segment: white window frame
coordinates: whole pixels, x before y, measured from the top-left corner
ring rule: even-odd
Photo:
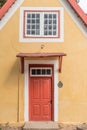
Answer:
[[[83,11],[86,15],[87,13],[87,1],[85,0],[79,0],[79,2],[77,3]]]
[[[62,7],[21,7],[20,10],[20,27],[19,38],[20,42],[63,42],[64,40],[64,12]],[[44,15],[45,12],[54,13],[58,13],[57,17],[58,16],[57,24],[58,22],[57,26],[58,25],[57,29],[58,31],[57,30],[57,35],[52,36],[48,35],[48,36],[43,35],[43,31],[41,29],[40,31],[41,35],[39,36],[26,37],[25,33],[24,29],[25,31],[25,20],[24,18],[26,17],[26,13],[24,13],[29,11],[33,12],[37,11],[35,12],[43,12]],[[44,21],[42,16],[40,20],[41,22]],[[43,30],[43,26],[41,27]],[[44,24],[40,24],[42,25]],[[58,29],[59,28],[59,31]],[[41,36],[42,35],[44,36]]]
[[[58,31],[60,28],[59,26],[58,28],[58,24],[60,21],[58,20],[61,20],[57,17],[60,17],[60,12],[59,11],[55,12],[57,11],[53,12],[48,11],[50,12],[46,11],[46,12],[37,11],[39,12],[24,11],[24,19],[25,17],[24,24],[25,24],[24,29],[24,37],[27,38],[44,38],[42,37],[47,38],[57,38],[58,37],[59,39],[60,35],[60,32]],[[28,19],[27,18],[27,14],[30,14],[28,13],[33,14],[39,14],[40,16],[40,24],[39,22],[40,30],[39,29],[40,34],[38,35],[33,35],[29,34],[31,35],[27,34],[27,29],[28,31],[27,27],[28,23],[27,25],[27,20],[30,20]],[[54,24],[56,27],[57,28],[53,30],[52,28],[51,33],[52,31],[56,31],[56,35],[44,35],[44,14],[49,14],[47,15],[51,14],[54,15],[52,14],[56,14],[57,18],[55,19],[54,20],[56,20],[56,24]],[[51,21],[52,20],[53,23],[53,19],[52,17]],[[53,24],[52,22],[51,26],[53,26]],[[34,18],[30,18],[31,20]],[[30,29],[28,30],[32,30],[34,29]],[[49,25],[51,24],[46,24]],[[48,18],[47,20],[49,20]],[[34,23],[33,25],[35,25]]]
[[[52,71],[52,67],[30,67],[30,77],[52,77]],[[50,72],[50,74],[43,74],[45,75],[41,74],[37,74],[39,75],[35,74],[36,75],[33,74],[32,73],[33,68],[35,70],[39,69],[41,70],[45,69],[44,70],[50,69],[51,74]]]

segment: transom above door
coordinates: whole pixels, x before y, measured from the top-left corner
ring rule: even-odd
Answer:
[[[53,120],[53,77],[52,79],[53,75],[53,67],[51,66],[39,66],[39,67],[31,65],[29,71],[30,71],[29,78],[30,82],[29,83],[30,88],[29,86],[29,119],[32,121],[49,121]]]
[[[46,77],[50,76],[51,78],[52,74],[52,67],[31,67],[30,70],[30,76],[33,77],[31,76],[35,77],[39,77],[38,76],[42,77]]]

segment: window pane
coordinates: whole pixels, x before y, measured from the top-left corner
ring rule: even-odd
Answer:
[[[36,14],[36,18],[40,18],[40,14]]]
[[[32,16],[29,14],[27,14],[27,18],[30,18]]]
[[[38,25],[36,25],[36,29],[40,29],[40,26]]]
[[[49,18],[52,18],[52,14],[49,14]]]
[[[36,30],[36,35],[40,35],[40,30]]]
[[[35,25],[32,25],[32,29],[35,29]]]
[[[56,14],[53,14],[53,18],[56,18]]]
[[[53,20],[53,24],[56,24],[56,20]]]
[[[36,23],[40,23],[40,20],[38,19],[36,19]]]
[[[52,31],[49,31],[49,35],[52,35]]]
[[[35,31],[33,29],[32,34],[35,35]]]
[[[35,23],[35,20],[32,20],[32,23]]]
[[[32,18],[35,18],[35,14],[32,14]]]
[[[47,29],[47,25],[44,25],[44,29],[46,30]]]
[[[56,35],[56,31],[53,31],[53,35]]]
[[[30,29],[30,25],[27,25],[27,29]]]
[[[42,75],[45,75],[45,69],[42,69]]]
[[[49,16],[46,14],[45,13],[44,18],[47,18]]]
[[[27,34],[30,34],[30,30],[27,30]]]
[[[51,70],[49,69],[47,69],[47,75],[50,75],[51,74]]]
[[[36,29],[40,29],[40,26],[38,25],[36,25]]]
[[[47,31],[44,31],[44,35],[47,35]]]
[[[35,69],[32,69],[32,75],[35,75]]]
[[[52,20],[49,20],[49,24],[52,24]]]
[[[44,24],[47,24],[48,22],[48,20],[46,20],[45,19]]]
[[[37,69],[37,75],[40,75],[41,74],[41,70],[39,69]]]
[[[56,29],[56,25],[53,25],[53,29]]]
[[[27,19],[27,23],[31,23],[31,20]]]
[[[49,29],[51,30],[52,29],[52,25],[49,25]]]

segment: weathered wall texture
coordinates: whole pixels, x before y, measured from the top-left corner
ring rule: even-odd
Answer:
[[[19,26],[20,10],[19,8],[16,12],[8,22],[2,29],[0,32],[0,122],[16,122],[18,118],[18,86],[19,88],[19,121],[23,121],[24,119],[24,75],[19,72],[19,67],[20,63],[16,56],[19,52],[32,52],[30,53],[37,52],[63,52],[67,53],[67,57],[64,57],[62,67],[62,73],[59,74],[59,78],[63,83],[63,87],[59,89],[59,98],[58,96],[59,104],[59,111],[58,109],[59,115],[58,114],[59,120],[59,122],[75,122],[73,123],[82,122],[87,122],[87,39],[82,33],[80,30],[66,11],[65,9],[64,12],[64,42],[60,43],[43,43],[45,46],[43,50],[41,50],[41,43],[20,43],[19,40]],[[33,0],[35,1],[29,0],[24,0],[23,4],[20,6],[41,7],[60,7],[62,6],[59,2],[58,0]]]

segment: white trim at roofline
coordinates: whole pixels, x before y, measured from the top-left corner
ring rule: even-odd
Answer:
[[[82,10],[83,10],[86,15],[87,13],[87,0],[79,0],[78,4]]]
[[[20,5],[21,5],[24,0],[16,0],[15,2],[9,9],[2,19],[1,18],[0,25],[0,31],[8,21],[16,11]]]
[[[60,2],[63,6],[64,8],[65,6],[65,8],[69,14],[76,24],[80,29],[85,36],[87,37],[87,28],[82,21],[77,15],[73,9],[72,9],[67,0],[59,0]]]
[[[24,76],[25,80],[24,89],[24,121],[29,121],[29,117],[28,119],[29,113],[28,114],[29,110],[29,88],[28,90],[29,86],[29,72],[28,74],[29,70],[29,64],[44,64],[42,65],[47,64],[53,64],[54,66],[54,121],[58,121],[58,85],[57,87],[58,81],[58,59],[48,60],[43,60],[39,59],[41,60],[25,60],[24,69]]]

